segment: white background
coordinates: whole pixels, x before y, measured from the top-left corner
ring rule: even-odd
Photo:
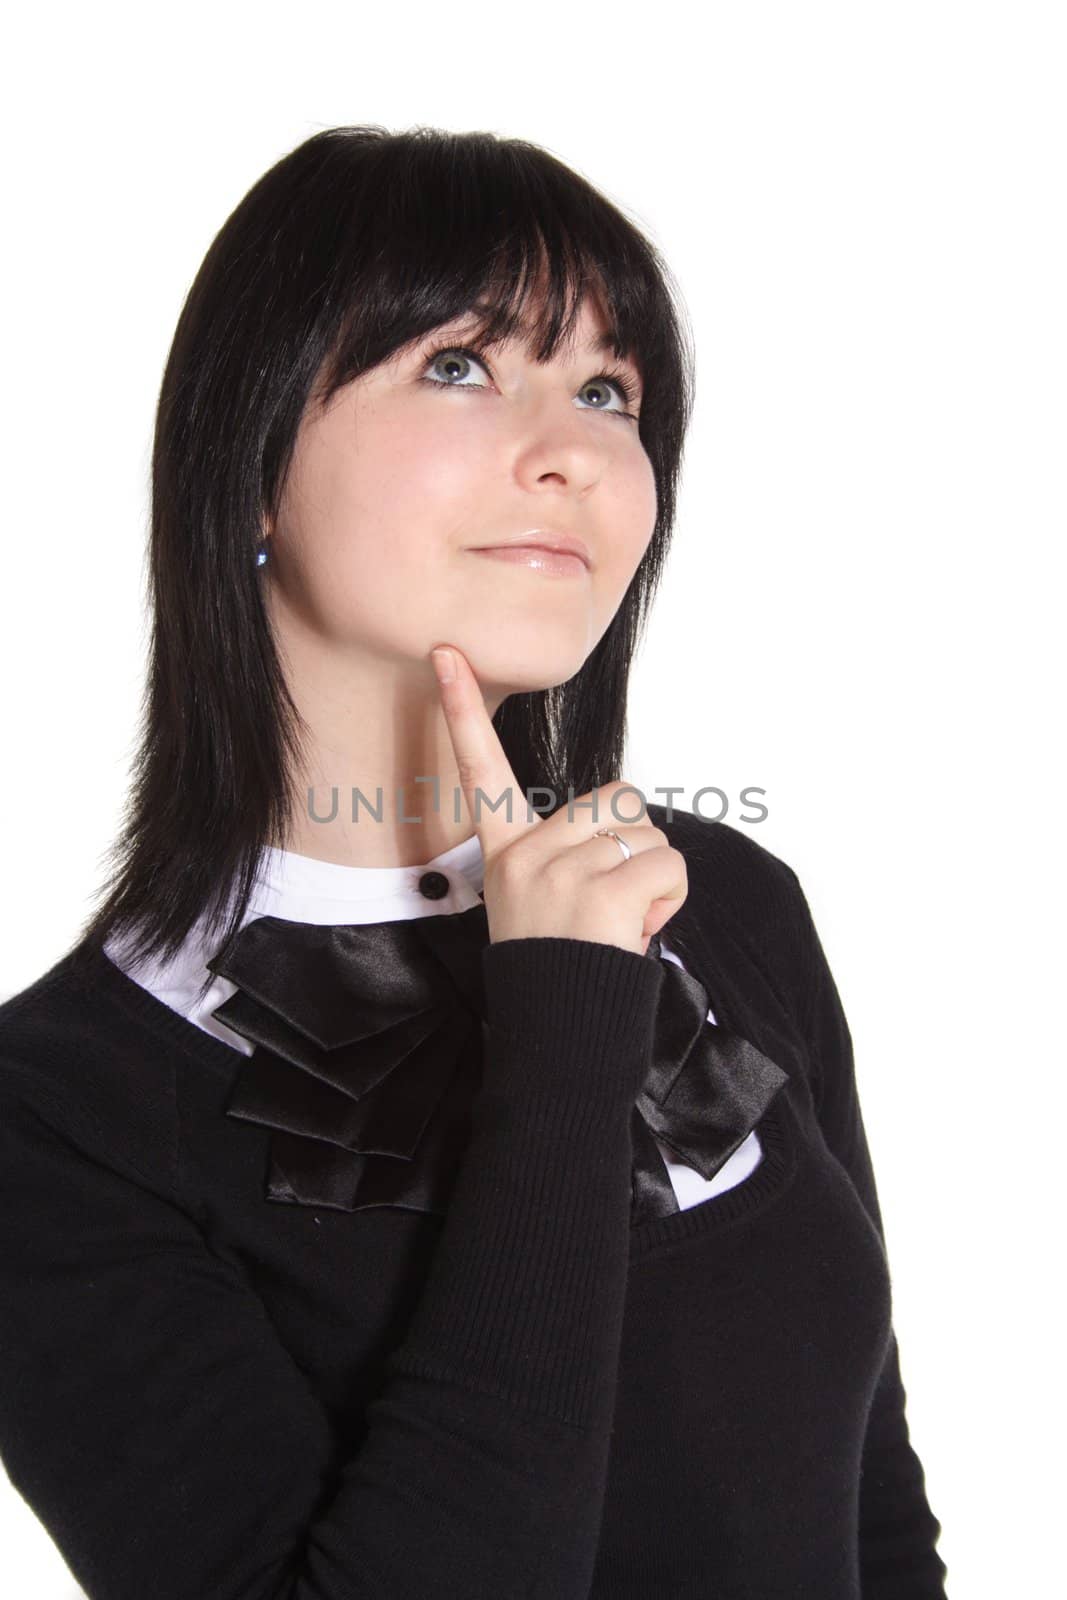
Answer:
[[[253,4],[23,9],[4,66],[4,434],[2,627],[5,895],[0,994],[15,993],[64,953],[88,910],[124,796],[147,638],[142,585],[152,407],[181,301],[214,233],[256,177],[310,133],[341,122],[483,128],[540,142],[604,189],[661,247],[680,283],[696,341],[698,390],[672,564],[634,675],[628,777],[642,787],[719,785],[736,801],[744,785],[761,785],[770,814],[751,833],[794,866],[807,890],[852,1026],[864,1110],[885,1216],[912,1439],[924,1463],[954,1600],[1052,1592],[1060,1564],[1062,1325],[1053,1313],[1050,1274],[1061,1258],[1063,787],[1059,757],[1065,398],[1064,74],[1059,6],[939,3],[509,8],[461,3],[441,8]],[[5,1588],[43,1600],[69,1600],[78,1592],[44,1528],[8,1486],[0,1496]]]

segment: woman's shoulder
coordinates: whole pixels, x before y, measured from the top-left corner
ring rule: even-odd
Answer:
[[[648,803],[647,808],[650,819],[686,858],[690,895],[716,908],[720,915],[749,924],[795,920],[804,903],[800,882],[792,867],[749,833],[725,821],[709,819],[691,811]]]
[[[174,1175],[178,1154],[174,1052],[117,1001],[104,953],[79,942],[29,985],[0,1003],[0,1114],[30,1111],[77,1143],[84,1153],[164,1184]]]
[[[74,945],[43,973],[20,990],[0,1002],[0,1059],[46,1059],[50,1051],[73,1035],[79,1035],[83,1044],[97,1032],[102,997],[87,984],[85,946]]]

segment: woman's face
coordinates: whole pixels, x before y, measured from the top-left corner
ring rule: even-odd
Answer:
[[[633,419],[640,408],[640,375],[635,365],[595,346],[606,327],[594,302],[586,301],[570,344],[543,366],[532,361],[520,335],[478,359],[442,347],[469,342],[471,319],[459,318],[338,391],[325,412],[308,407],[269,547],[270,603],[278,624],[318,638],[358,661],[430,673],[428,651],[438,642],[454,642],[464,651],[483,687],[504,694],[552,687],[576,674],[611,622],[651,538],[657,510],[653,471]],[[589,550],[590,568],[562,576],[476,552],[474,547],[556,534],[578,537]],[[636,389],[632,402],[600,373],[621,369]]]

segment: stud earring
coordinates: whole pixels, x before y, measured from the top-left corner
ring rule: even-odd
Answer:
[[[267,563],[269,554],[267,538],[263,538],[256,548],[254,565],[258,568],[261,567]]]

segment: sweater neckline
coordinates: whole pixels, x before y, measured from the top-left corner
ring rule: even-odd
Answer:
[[[799,1131],[787,1084],[772,1101],[756,1127],[764,1155],[758,1167],[738,1185],[672,1214],[635,1225],[630,1232],[630,1259],[656,1253],[735,1223],[774,1202],[786,1191],[795,1176],[799,1158]],[[123,971],[103,950],[79,944],[53,970],[57,978],[67,966],[77,966],[88,988],[99,982],[120,1009],[200,1063],[232,1080],[246,1062],[244,1057],[163,1002]],[[751,1038],[751,1025],[696,918],[687,927],[687,942],[696,949],[695,975],[708,987],[719,1024]]]

